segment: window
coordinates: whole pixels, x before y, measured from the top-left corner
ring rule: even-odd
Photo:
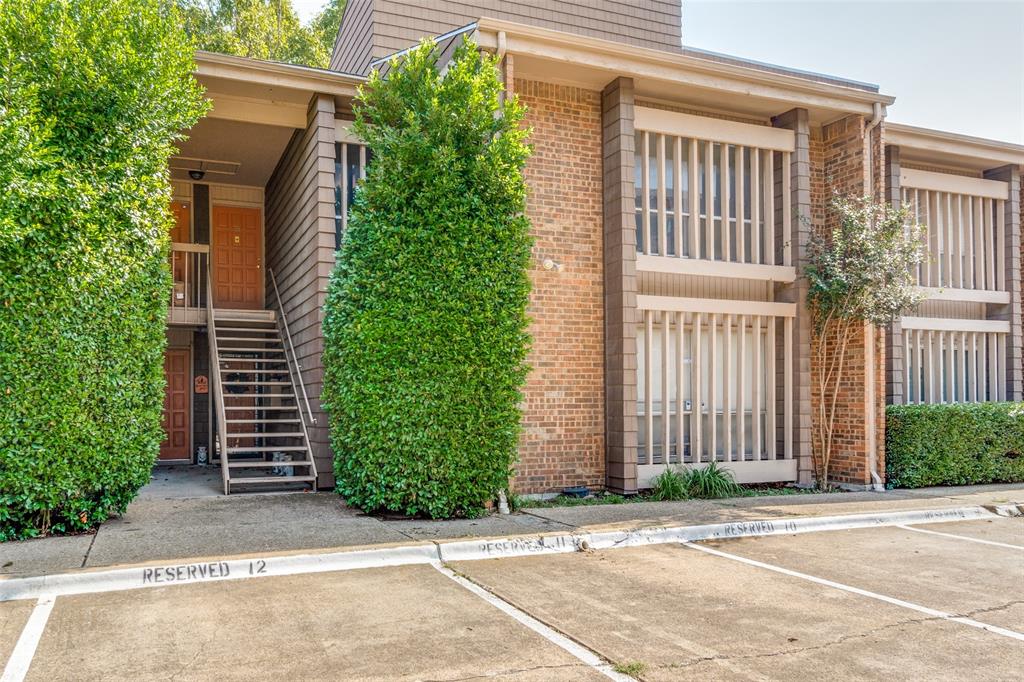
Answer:
[[[1001,331],[984,331],[983,328],[1002,326],[1000,321],[948,320],[937,318],[903,318],[905,351],[904,386],[906,404],[917,404],[996,401],[1006,399],[1003,359],[1006,355],[1006,333]],[[947,327],[962,326],[959,330]]]
[[[637,251],[641,254],[754,264],[790,265],[788,245],[791,226],[789,211],[789,167],[793,142],[790,131],[648,109],[638,108],[635,141],[635,198]],[[670,134],[671,130],[695,130],[694,135]],[[695,133],[722,136],[704,138]],[[652,129],[641,127],[646,121]]]
[[[335,167],[334,171],[335,181],[334,199],[335,209],[336,249],[340,248],[342,236],[346,228],[348,213],[353,203],[358,181],[365,177],[366,167],[372,158],[372,154],[365,145],[348,142],[336,142],[335,147]]]
[[[725,312],[688,312],[681,310],[643,309],[643,322],[637,327],[638,465],[699,464],[715,460],[723,462],[755,462],[791,458],[791,432],[786,415],[791,413],[791,401],[785,398],[790,385],[791,365],[784,352],[792,347],[791,317],[774,315],[742,312],[738,306],[748,306],[747,302],[723,301],[709,304]],[[709,309],[707,300],[693,307]],[[786,304],[764,304],[788,308]]]

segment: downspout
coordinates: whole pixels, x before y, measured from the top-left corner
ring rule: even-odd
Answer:
[[[875,491],[884,491],[884,484],[878,472],[877,444],[877,434],[875,414],[875,407],[876,395],[873,369],[869,372],[865,372],[866,385],[868,396],[868,409],[866,414],[869,432],[869,472],[872,480],[871,489]],[[873,162],[873,147],[870,136],[874,129],[883,121],[885,113],[881,102],[873,102],[873,115],[865,129],[864,138],[866,149],[867,176],[866,180],[865,195],[871,195],[874,189],[873,184],[874,173]],[[873,368],[875,355],[874,350],[875,341],[873,329],[869,327],[865,336],[865,356],[872,361],[865,366]]]

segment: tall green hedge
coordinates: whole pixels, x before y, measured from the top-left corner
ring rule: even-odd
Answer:
[[[896,405],[887,407],[886,438],[886,470],[888,486],[911,488],[936,485],[956,485],[998,482],[1024,482],[1024,403],[968,403],[964,404]]]
[[[167,2],[153,0],[0,0],[0,269],[0,541],[84,529],[123,509],[147,480],[160,443],[163,394],[162,356],[170,280],[166,264],[170,218],[167,161],[175,141],[206,111],[199,87],[192,77],[193,52]]]
[[[495,61],[467,42],[459,48],[444,75],[437,73],[431,42],[418,47],[393,67],[386,79],[372,75],[356,107],[356,131],[374,151],[368,174],[358,193],[328,290],[324,324],[324,404],[329,414],[338,490],[349,502],[368,510],[387,510],[438,517],[476,513],[507,484],[517,454],[522,386],[526,378],[529,223],[524,214],[526,189],[522,174],[529,151],[521,124],[524,109],[513,99],[502,106]]]

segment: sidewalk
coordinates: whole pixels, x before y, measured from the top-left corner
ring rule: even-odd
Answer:
[[[202,480],[183,482],[158,473],[123,516],[103,524],[95,534],[41,539],[0,544],[0,576],[42,575],[78,569],[202,557],[216,557],[403,544],[473,538],[489,538],[603,530],[706,524],[739,521],[991,505],[1024,504],[1024,484],[935,488],[912,490],[760,497],[530,509],[512,515],[448,521],[390,520],[369,516],[347,507],[334,493],[308,493],[222,496]]]

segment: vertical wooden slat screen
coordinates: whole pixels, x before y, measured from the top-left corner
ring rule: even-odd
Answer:
[[[674,236],[675,255],[683,258],[684,251],[683,247],[682,190],[682,147],[682,138],[674,136],[673,173],[674,180],[673,187],[673,202],[675,231]],[[689,257],[693,257],[692,250]]]
[[[638,463],[642,465],[699,464],[715,460],[740,463],[793,459],[793,430],[792,371],[793,317],[785,317],[779,322],[774,315],[645,310],[636,331],[641,340],[638,361],[641,378],[638,388],[638,413],[642,418]],[[783,365],[780,373],[778,361],[780,351]]]
[[[659,134],[656,138],[657,167],[656,165],[657,179],[657,232],[658,236],[657,245],[657,254],[664,256],[668,255],[667,240],[666,186],[665,135]]]
[[[643,151],[641,158],[641,168],[642,172],[641,181],[642,193],[641,197],[642,209],[641,223],[642,227],[642,236],[643,254],[649,254],[653,253],[651,246],[650,213],[650,174],[649,133],[645,131],[641,135]]]
[[[720,168],[721,172],[721,219],[722,251],[722,261],[732,261],[731,244],[730,209],[729,205],[730,197],[730,187],[729,183],[730,177],[729,146],[722,143]]]
[[[708,141],[703,143],[705,149],[704,162],[705,230],[705,258],[711,260],[715,259],[714,203],[714,172],[713,163],[714,159],[712,142]]]
[[[761,263],[760,212],[760,168],[759,164],[760,150],[753,147],[750,151],[750,171],[751,185],[750,189],[751,201],[751,250],[749,262],[757,264]]]
[[[763,249],[763,262],[770,265],[775,265],[775,219],[774,200],[775,196],[774,187],[774,164],[773,160],[774,152],[767,151],[763,166],[764,170],[764,209],[763,218],[764,222],[763,235],[764,244]]]
[[[745,147],[739,146],[736,149],[736,158],[735,179],[736,195],[735,199],[736,207],[736,249],[738,262],[746,262],[745,233],[746,220],[745,215],[746,210],[745,203]]]
[[[790,184],[791,152],[783,152],[782,157],[782,196],[783,240],[782,244],[783,262],[783,266],[792,266],[792,214],[790,190]]]
[[[699,212],[698,169],[698,141],[690,139],[689,144],[688,178],[689,196],[689,252],[691,258],[700,258],[699,243],[700,245],[699,232],[700,227]]]
[[[907,404],[951,402],[979,402],[999,400],[1005,393],[1005,382],[1001,372],[1001,359],[1005,350],[1006,333],[957,330],[936,330],[912,329],[904,332],[906,366],[903,380]]]

